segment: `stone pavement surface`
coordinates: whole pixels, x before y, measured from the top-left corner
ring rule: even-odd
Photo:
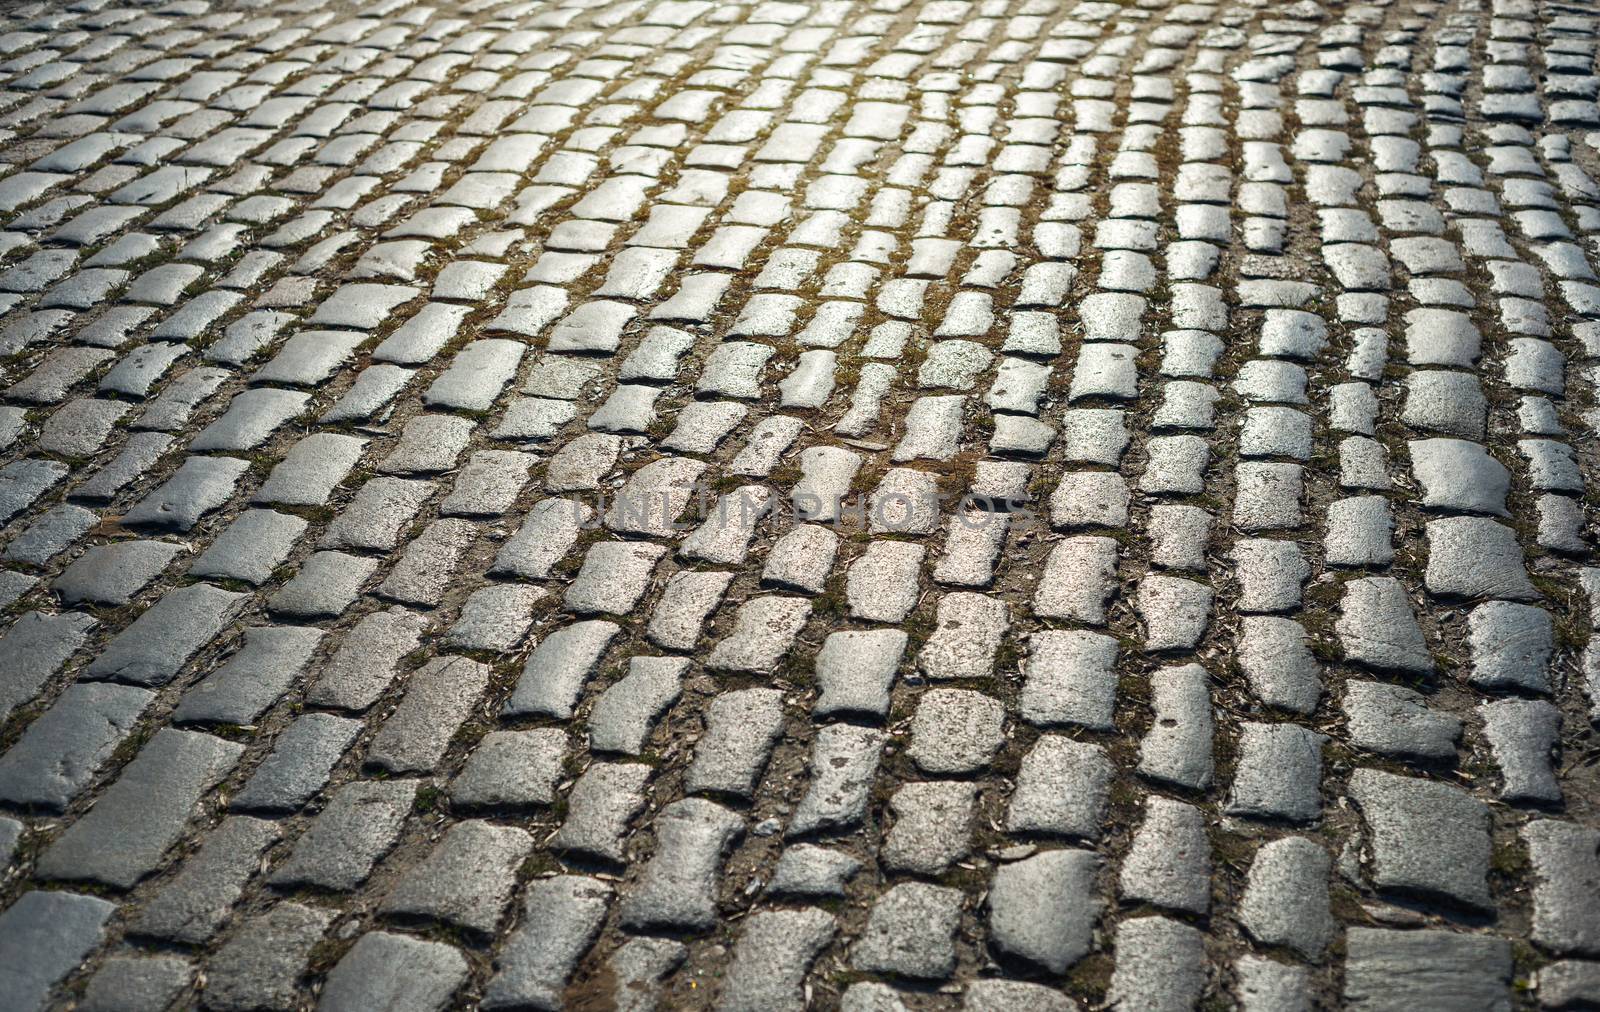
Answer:
[[[1591,523],[1600,476],[1600,118],[1594,6],[1537,0],[1192,3],[1169,0],[376,0],[81,0],[0,6],[0,1007],[105,1009],[1220,1009],[1487,1010],[1600,1006],[1600,573]]]

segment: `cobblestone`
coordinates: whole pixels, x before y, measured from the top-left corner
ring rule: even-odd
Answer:
[[[532,848],[532,841],[524,831],[509,827],[501,827],[478,821],[465,821],[454,825],[428,857],[414,869],[383,899],[382,909],[388,912],[417,917],[432,918],[486,934],[492,934],[515,885],[515,873]]]
[[[135,933],[198,945],[207,942],[229,918],[248,881],[257,871],[262,853],[278,839],[278,828],[273,822],[244,816],[227,818],[143,909],[131,928]]]
[[[1469,906],[1484,907],[1490,902],[1486,883],[1488,863],[1487,813],[1484,804],[1448,785],[1362,769],[1352,775],[1351,796],[1360,807],[1372,834],[1375,882],[1381,887],[1440,896]],[[1436,841],[1431,849],[1417,846],[1424,839]]]
[[[0,934],[0,977],[17,1007],[1040,1008],[1576,1007],[1595,1002],[1591,745],[1600,665],[1588,511],[1600,328],[1596,19],[1582,5],[1413,0],[1377,5],[979,0],[225,3],[86,3],[0,10]]]
[[[1457,1005],[1501,1002],[1511,968],[1509,945],[1502,939],[1432,930],[1409,932],[1354,927],[1349,933],[1349,965],[1343,997],[1348,1007],[1367,1009],[1392,1009],[1417,1001],[1437,1001]]]
[[[1058,975],[1089,952],[1093,924],[1099,905],[1094,896],[1094,882],[1099,860],[1090,852],[1065,849],[1044,852],[997,868],[988,899],[992,944],[1004,954],[1035,963]]]
[[[956,960],[954,937],[961,911],[961,893],[953,889],[920,883],[905,883],[888,890],[874,904],[865,930],[852,958],[854,966],[870,972],[891,973],[919,979],[943,979],[953,972]]]
[[[446,944],[419,940],[391,933],[374,931],[363,936],[330,971],[319,1005],[330,1010],[354,1010],[378,1006],[422,1010],[438,1010],[448,1007],[452,993],[466,980],[468,966],[460,953]]]
[[[42,876],[70,880],[98,882],[127,889],[157,868],[166,852],[182,835],[196,802],[231,770],[243,747],[199,732],[166,729],[160,731],[124,770],[89,813],[77,821],[39,857],[38,873]],[[119,847],[112,849],[101,845],[108,836],[118,839]]]
[[[511,1007],[559,1008],[565,988],[578,962],[599,933],[613,896],[611,887],[601,881],[578,876],[557,876],[538,881],[528,889],[523,903],[524,925],[509,936],[499,965],[485,992],[484,1004],[486,1008]]]
[[[378,859],[395,844],[417,789],[416,781],[372,781],[349,783],[337,791],[309,829],[297,841],[287,859],[275,868],[270,879],[276,885],[313,885],[328,889],[354,889],[366,879]]]
[[[313,949],[333,919],[329,912],[285,900],[243,923],[207,962],[207,978],[201,997],[207,1007],[242,1012],[247,1009],[281,1007],[293,1001],[299,980]]]

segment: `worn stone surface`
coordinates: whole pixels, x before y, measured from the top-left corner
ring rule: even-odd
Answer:
[[[297,841],[288,858],[274,868],[270,881],[282,885],[307,884],[329,889],[353,889],[366,879],[375,863],[395,843],[417,791],[416,781],[374,781],[350,783],[339,789],[313,823]]]
[[[1173,1009],[1194,1007],[1205,984],[1203,938],[1197,929],[1163,917],[1151,916],[1128,919],[1118,924],[1114,946],[1115,965],[1108,992],[1113,1003],[1156,1009]]]
[[[382,910],[406,916],[435,919],[491,935],[515,885],[515,873],[532,848],[532,840],[523,830],[473,820],[461,822],[452,827],[429,856],[412,870],[383,900]]]
[[[1346,1007],[1367,1010],[1397,1010],[1419,1006],[1501,1008],[1510,1006],[1511,946],[1507,940],[1490,936],[1458,934],[1439,930],[1403,931],[1357,927],[1349,930],[1346,978],[1343,997]]]
[[[259,869],[261,854],[279,837],[279,828],[270,821],[238,815],[225,820],[182,865],[177,875],[164,884],[130,927],[137,934],[198,945],[207,942],[229,918],[246,885]]]
[[[208,960],[202,998],[206,1006],[236,1012],[259,1008],[280,1008],[294,1003],[301,977],[314,947],[334,918],[329,911],[285,900],[244,922]]]
[[[105,923],[113,912],[116,904],[100,898],[67,892],[34,890],[21,895],[0,916],[0,977],[5,983],[8,1000],[19,1008],[40,1009],[48,1007],[52,988],[64,979],[100,943]]]
[[[465,958],[454,948],[444,943],[424,941],[393,933],[377,931],[364,934],[330,971],[318,1005],[331,1011],[381,1008],[439,1010],[449,1007],[452,993],[467,979],[468,968]]]
[[[1360,807],[1371,834],[1374,882],[1378,887],[1437,897],[1476,908],[1492,907],[1487,883],[1490,855],[1487,806],[1459,789],[1445,784],[1363,769],[1351,775],[1350,795]]]
[[[1065,849],[1049,851],[998,867],[988,897],[991,944],[1003,954],[1037,964],[1058,975],[1089,952],[1093,925],[1100,905],[1094,894],[1099,859],[1088,851]]]
[[[193,964],[181,957],[157,955],[149,957],[130,955],[114,955],[107,958],[89,981],[79,1008],[96,1012],[116,1012],[121,1009],[136,1012],[165,1009],[190,987],[194,972]]]
[[[696,747],[693,761],[686,774],[686,787],[691,791],[720,792],[747,799],[753,796],[784,724],[782,695],[778,690],[754,688],[722,693],[711,702],[706,711],[706,732]]]
[[[887,868],[930,876],[938,875],[968,854],[976,795],[975,787],[968,783],[945,781],[927,781],[903,785],[890,799],[887,807],[895,820],[884,841],[882,859]]]
[[[1193,805],[1153,795],[1147,803],[1143,822],[1135,834],[1128,854],[1121,868],[1119,886],[1122,895],[1165,908],[1203,914],[1209,909],[1212,864],[1202,811]]]
[[[1590,909],[1600,613],[1588,479],[1600,348],[1600,142],[1594,13],[1581,4],[1404,0],[1381,4],[936,0],[346,3],[82,2],[14,4],[0,12],[0,848],[0,920],[67,889],[115,908],[53,944],[17,934],[28,961],[0,990],[17,1007],[782,1008],[1576,1007],[1600,1001]]]
[[[488,685],[489,666],[461,657],[438,657],[411,674],[402,700],[384,720],[368,745],[366,763],[392,773],[429,772],[435,768]]]
[[[704,799],[690,798],[672,804],[655,823],[657,850],[645,868],[637,888],[622,900],[621,918],[630,926],[641,929],[703,930],[716,923],[715,891],[724,852],[735,843],[744,830],[744,821],[736,813]]]
[[[557,876],[537,881],[525,892],[522,927],[510,934],[482,1001],[486,1008],[528,1007],[554,1009],[561,1007],[563,993],[579,960],[598,934],[613,897],[612,887],[598,880],[579,876]]]
[[[1331,860],[1326,851],[1304,837],[1288,837],[1267,843],[1258,850],[1250,866],[1246,889],[1240,905],[1240,918],[1247,931],[1262,944],[1288,946],[1308,960],[1319,961],[1337,927],[1330,909],[1328,883]]]
[[[759,912],[747,921],[735,946],[728,980],[719,997],[717,1007],[730,1012],[737,1010],[802,1009],[806,1006],[804,979],[813,961],[836,933],[834,918],[822,909]]]
[[[866,928],[853,953],[853,964],[864,971],[897,974],[918,979],[943,979],[955,969],[954,935],[961,912],[962,899],[959,890],[913,882],[898,885],[884,893],[873,906]]]
[[[90,812],[78,820],[40,856],[37,872],[44,877],[99,882],[127,889],[157,868],[168,849],[181,837],[201,797],[231,770],[243,747],[203,733],[166,728],[159,732],[128,764]],[[103,846],[108,837],[119,841],[115,848]]]
[[[68,686],[47,711],[34,721],[0,760],[0,798],[13,804],[60,812],[85,789],[98,770],[128,736],[154,696],[143,688],[105,683],[85,683]]]
[[[1600,923],[1596,920],[1594,902],[1600,882],[1594,831],[1572,823],[1541,819],[1529,823],[1522,831],[1534,877],[1534,916],[1532,938],[1542,947],[1557,954],[1591,957],[1600,949]]]

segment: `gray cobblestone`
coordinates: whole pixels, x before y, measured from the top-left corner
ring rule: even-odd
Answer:
[[[115,1012],[120,1009],[132,1012],[157,1012],[168,1007],[183,992],[190,988],[194,972],[193,967],[187,960],[173,956],[157,956],[146,958],[130,955],[115,955],[107,958],[91,979],[86,989],[80,1008],[102,1012]]]
[[[460,657],[434,658],[411,675],[403,697],[392,713],[386,718],[368,745],[366,762],[392,773],[427,773],[435,769],[455,735],[473,711],[479,698],[487,688],[490,672],[488,666]]]
[[[1122,895],[1168,909],[1204,914],[1210,906],[1210,847],[1200,810],[1191,805],[1154,795],[1147,802],[1144,822],[1133,838],[1132,846],[1123,864],[1119,884]]]
[[[243,747],[199,732],[168,729],[160,731],[125,768],[90,813],[77,821],[40,856],[38,870],[42,876],[77,881],[92,881],[127,889],[155,870],[182,833],[201,797],[230,771]],[[117,838],[120,846],[111,850],[100,845],[105,838]]]
[[[22,5],[0,18],[0,607],[1,802],[1,920],[77,873],[114,909],[23,970],[23,1007],[525,1007],[1180,1008],[1235,1000],[1243,1009],[1578,1006],[1592,999],[1582,846],[1541,827],[1585,821],[1600,650],[1584,648],[1596,363],[1600,360],[1594,20],[1575,6],[1409,0],[1378,6],[919,0],[394,5]],[[702,855],[671,843],[682,812],[717,810],[738,830]],[[203,911],[191,940],[136,928],[192,892]],[[1081,889],[1031,871],[1074,859],[1062,846],[1096,848]],[[382,907],[403,886],[493,902]],[[505,853],[451,848],[489,828],[529,835]],[[259,814],[282,842],[234,846]],[[730,521],[705,512],[744,501],[772,509]]]
[[[136,933],[193,944],[204,944],[226,922],[249,879],[257,872],[262,853],[278,839],[279,829],[271,822],[239,815],[225,820],[194,855],[185,860],[178,874],[166,883],[130,928]]]
[[[1250,868],[1246,892],[1241,904],[1241,920],[1251,935],[1264,944],[1289,946],[1306,959],[1319,961],[1336,928],[1329,906],[1327,881],[1331,862],[1327,854],[1320,846],[1302,837],[1288,837],[1263,845],[1257,852]]]
[[[941,979],[948,977],[955,967],[954,937],[961,911],[962,899],[958,890],[920,883],[905,883],[888,890],[874,905],[866,928],[852,956],[852,962],[858,968],[869,972],[892,973],[914,978]]]
[[[297,810],[326,785],[332,769],[344,752],[354,741],[360,730],[358,721],[329,714],[313,712],[301,715],[277,738],[274,749],[261,763],[230,803],[234,809],[244,811],[285,812]]]
[[[621,864],[624,860],[623,839],[632,820],[645,807],[644,788],[650,777],[650,767],[637,764],[597,764],[584,772],[568,795],[568,815],[560,830],[550,841],[551,847],[598,860]]]
[[[377,930],[364,935],[329,972],[318,1006],[333,1012],[378,1007],[421,1011],[445,1009],[449,1005],[452,993],[467,979],[467,961],[450,946]]]
[[[515,873],[534,845],[530,837],[523,830],[467,820],[452,827],[426,860],[406,875],[384,899],[381,907],[386,912],[440,920],[482,933],[492,934],[516,884]]]
[[[523,904],[523,926],[511,934],[483,998],[485,1008],[529,1007],[554,1010],[563,1004],[562,995],[577,964],[600,931],[612,898],[612,887],[599,880],[576,876],[558,876],[539,881],[528,889]]]
[[[22,895],[0,915],[0,938],[5,942],[0,963],[7,982],[7,993],[18,1008],[41,1009],[48,1007],[51,989],[68,975],[101,941],[103,928],[116,905],[99,898],[67,892],[33,890]]]
[[[1511,974],[1510,945],[1503,939],[1432,930],[1411,932],[1354,927],[1349,933],[1349,963],[1343,996],[1348,1007],[1366,1010],[1397,1009],[1419,1002],[1437,1001],[1454,1005],[1500,1004],[1507,1000],[1507,987]]]
[[[376,862],[395,844],[417,790],[416,781],[368,781],[348,784],[333,793],[328,805],[298,839],[288,857],[272,871],[270,882],[280,886],[313,885],[328,889],[345,890],[356,888],[367,878]]]
[[[1352,776],[1350,791],[1372,832],[1375,882],[1379,887],[1436,896],[1481,909],[1491,905],[1486,882],[1489,857],[1486,806],[1451,786],[1361,769]]]
[[[206,1007],[238,1012],[250,1009],[291,1007],[296,999],[299,980],[314,947],[334,918],[329,912],[294,902],[283,902],[244,923],[208,961],[202,999]]]
[[[1099,859],[1089,851],[1052,850],[997,868],[988,899],[993,944],[1002,953],[1038,964],[1056,974],[1062,973],[1089,952],[1093,925],[1099,908],[1094,883]]]
[[[322,631],[310,628],[265,626],[247,629],[243,646],[223,665],[187,690],[173,715],[176,721],[251,725],[286,693],[307,665],[323,636]]]
[[[0,799],[19,805],[32,806],[59,812],[81,793],[122,741],[126,739],[153,698],[153,692],[136,687],[102,683],[71,684],[44,714],[30,724],[17,743],[0,758]]]

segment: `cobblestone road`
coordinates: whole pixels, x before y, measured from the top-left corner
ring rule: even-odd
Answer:
[[[1032,0],[287,2],[79,0],[0,9],[0,607],[0,1004],[7,1009],[1007,1009],[1481,1010],[1600,1007],[1600,637],[1600,568],[1592,568],[1600,318],[1600,120],[1593,6],[1529,0],[1401,0],[1389,4]]]

